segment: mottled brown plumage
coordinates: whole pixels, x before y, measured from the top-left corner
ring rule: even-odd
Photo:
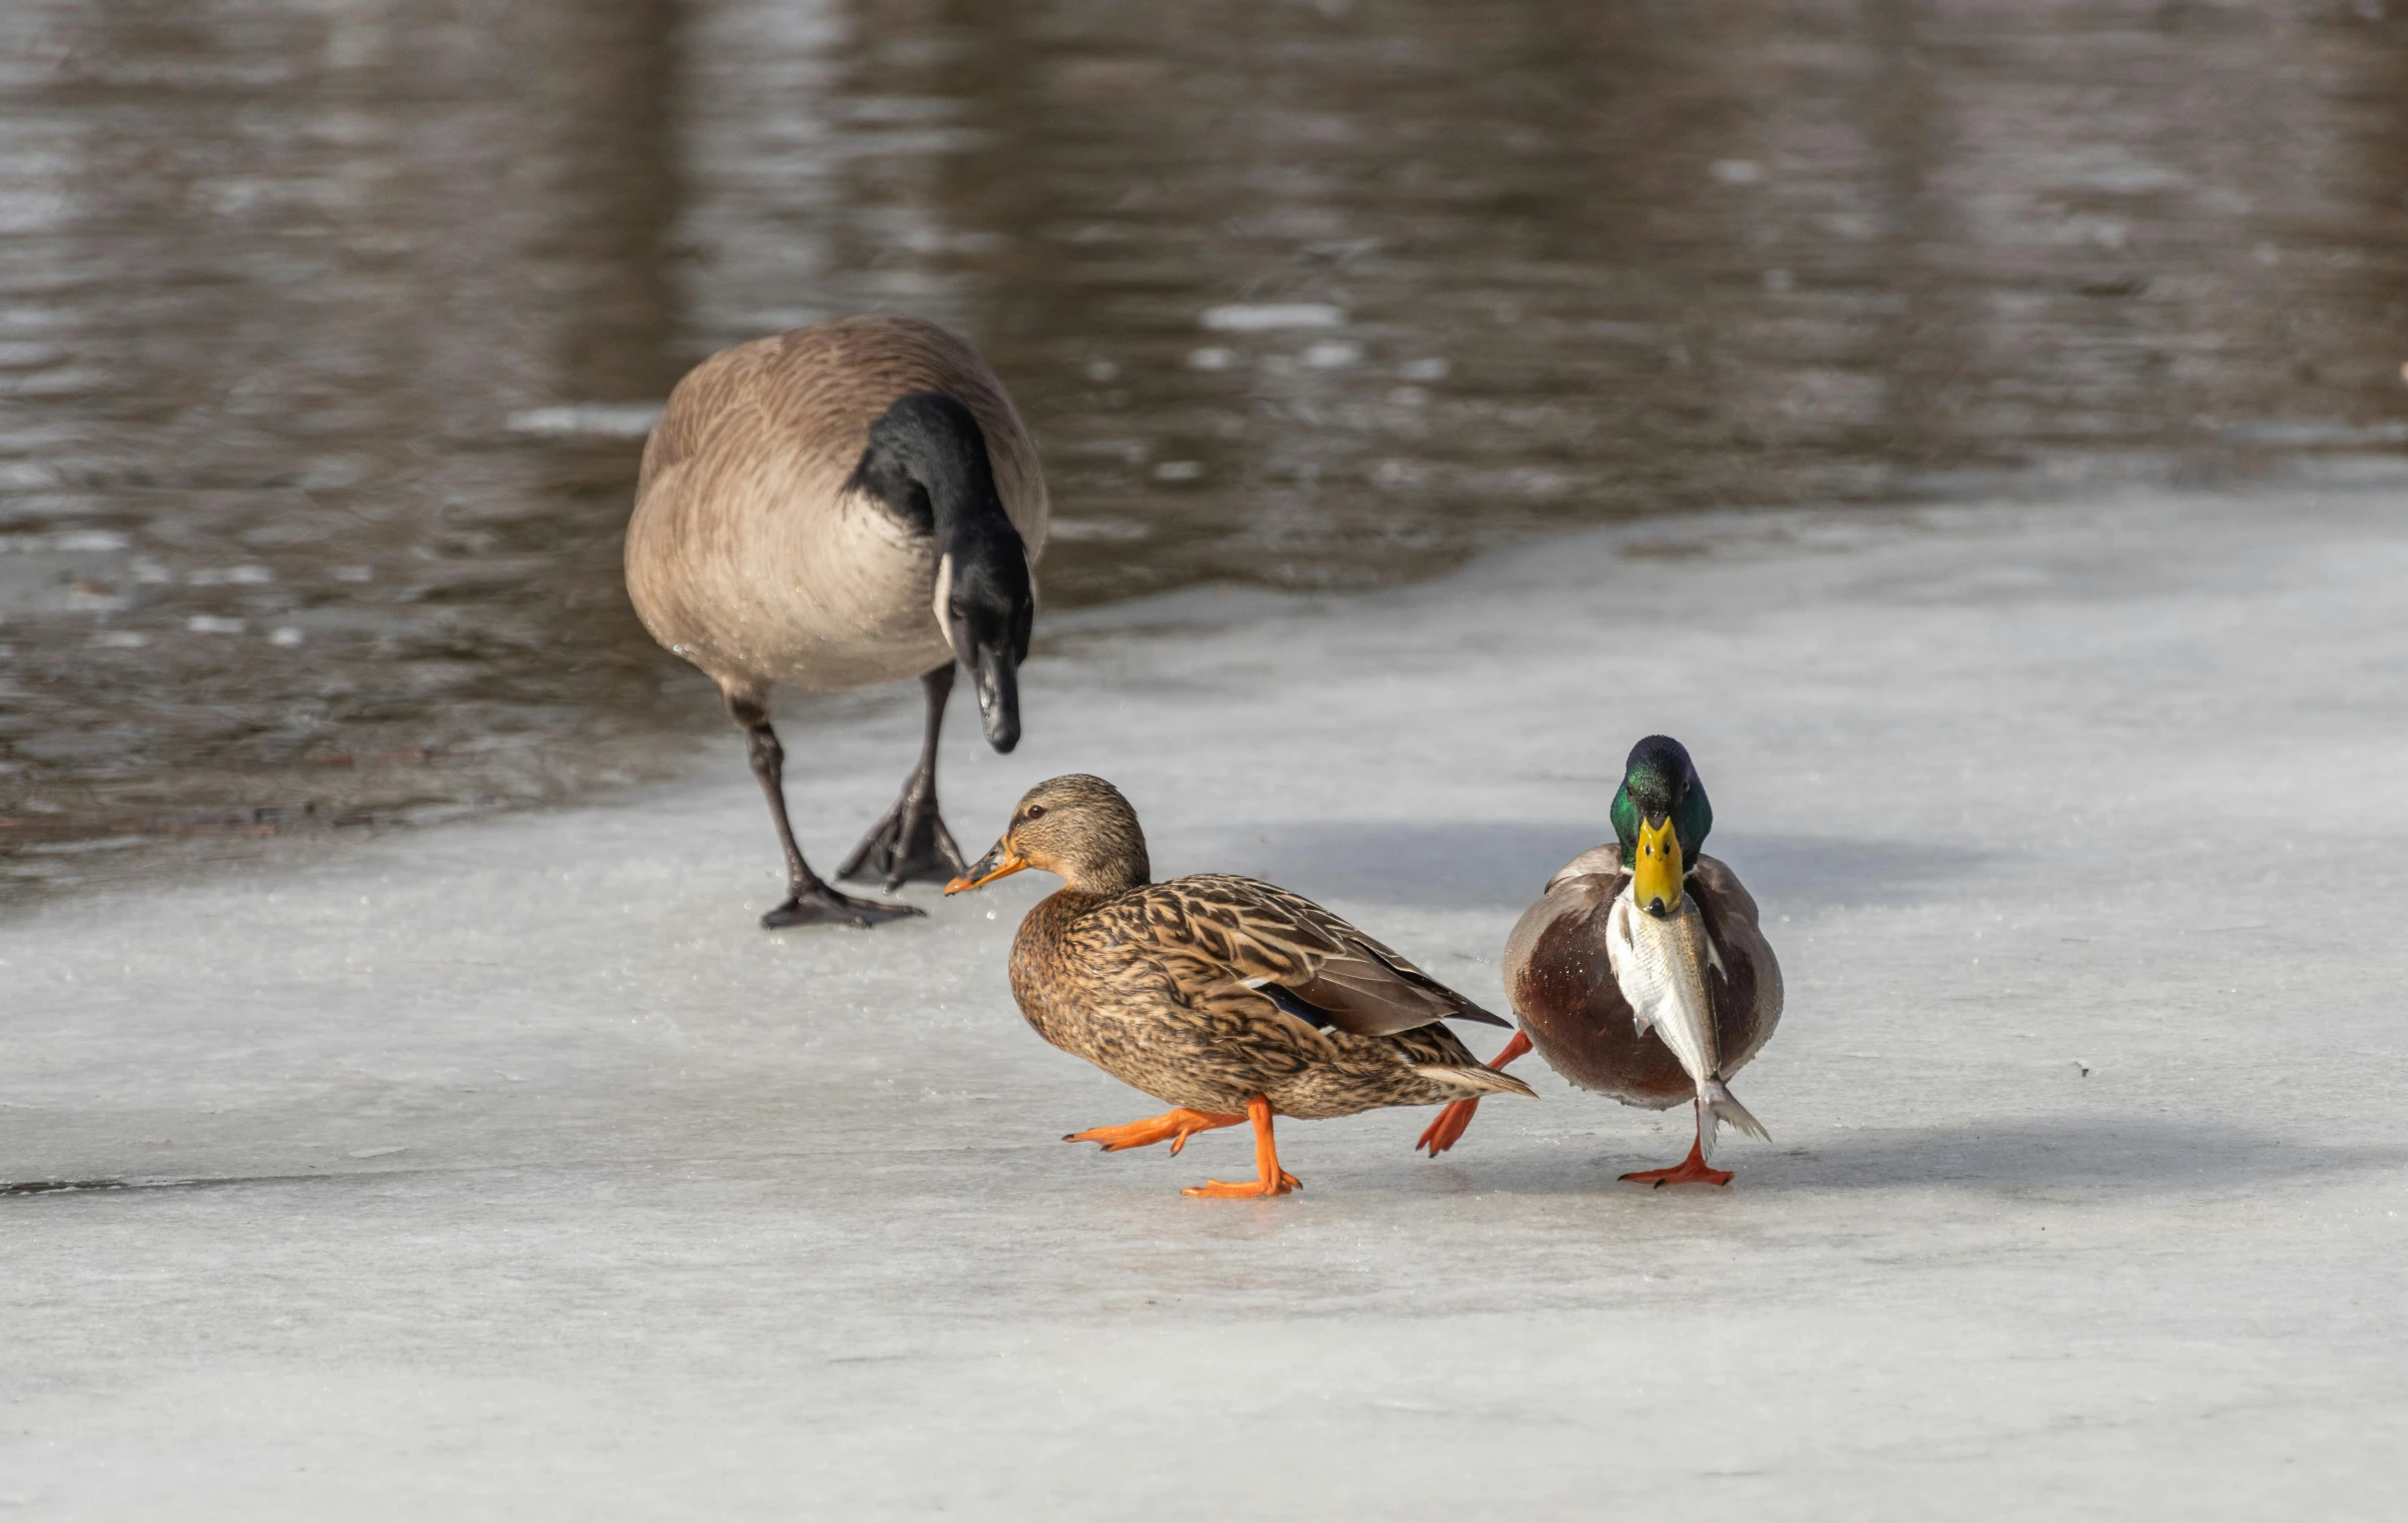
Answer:
[[[1049,780],[1026,793],[996,847],[959,887],[1031,866],[1062,874],[1067,885],[1028,913],[1015,940],[1009,973],[1022,1014],[1044,1039],[1171,1105],[1229,1125],[1259,1099],[1270,1113],[1315,1120],[1389,1106],[1436,1104],[1481,1093],[1532,1093],[1521,1082],[1485,1068],[1441,1022],[1451,1018],[1506,1024],[1325,909],[1276,885],[1231,875],[1202,873],[1154,884],[1141,829],[1126,799],[1104,779],[1076,774]]]
[[[1267,1096],[1275,1113],[1306,1120],[1335,1117],[1386,1106],[1435,1104],[1502,1086],[1440,1021],[1444,1016],[1485,1014],[1307,900],[1265,882],[1219,874],[1198,874],[1102,896],[1065,887],[1031,911],[1014,942],[1010,981],[1026,1019],[1048,1041],[1172,1105],[1218,1113],[1240,1112],[1255,1093]],[[1268,978],[1329,1019],[1318,1030],[1246,980]],[[1356,1008],[1317,1004],[1334,989]],[[1419,1021],[1403,1030],[1377,1030],[1381,1021]],[[1351,1030],[1364,1006],[1372,1019]]]

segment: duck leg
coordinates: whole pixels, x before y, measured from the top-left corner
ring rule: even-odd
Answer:
[[[1707,1184],[1725,1187],[1734,1176],[1732,1172],[1712,1169],[1704,1162],[1701,1131],[1684,1162],[1672,1168],[1623,1174],[1620,1178],[1624,1181],[1647,1184],[1660,1189],[1667,1185],[1689,1184]]]
[[[836,875],[841,882],[880,879],[889,892],[909,880],[948,881],[963,874],[966,862],[940,816],[935,782],[936,762],[943,716],[957,674],[953,662],[921,676],[927,706],[923,748],[919,762],[895,804],[844,860]]]
[[[1273,1140],[1271,1107],[1265,1096],[1257,1095],[1249,1101],[1247,1115],[1252,1124],[1254,1133],[1257,1179],[1250,1182],[1223,1182],[1209,1179],[1204,1185],[1185,1188],[1183,1194],[1192,1197],[1231,1198],[1255,1198],[1280,1196],[1301,1188],[1300,1181],[1279,1168]]]
[[[772,928],[812,924],[848,924],[865,928],[887,920],[924,913],[916,907],[856,898],[837,892],[808,867],[793,835],[782,787],[783,750],[771,726],[763,694],[722,689],[731,718],[747,735],[749,763],[764,793],[784,855],[789,885],[787,900],[761,916],[762,926]]]
[[[1476,1114],[1480,1099],[1475,1096],[1449,1102],[1422,1134],[1415,1145],[1416,1152],[1426,1147],[1432,1160],[1449,1150],[1459,1141]],[[1517,1031],[1507,1045],[1487,1066],[1500,1071],[1533,1048],[1527,1034]]]
[[[1245,1124],[1248,1116],[1204,1112],[1182,1107],[1157,1117],[1120,1126],[1090,1129],[1065,1136],[1066,1142],[1095,1142],[1101,1144],[1107,1153],[1150,1146],[1169,1140],[1174,1157],[1180,1153],[1189,1137],[1200,1132]]]

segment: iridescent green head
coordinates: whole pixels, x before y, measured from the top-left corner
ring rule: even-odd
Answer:
[[[1711,806],[1686,750],[1678,742],[1662,735],[1643,739],[1629,754],[1624,781],[1613,799],[1610,812],[1626,865],[1634,874],[1634,901],[1660,916],[1679,908],[1686,871],[1694,865],[1712,821]]]

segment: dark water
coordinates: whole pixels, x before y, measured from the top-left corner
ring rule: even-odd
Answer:
[[[2408,28],[2367,4],[1480,3],[1451,0],[1034,0],[994,5],[757,0],[12,0],[0,21],[0,890],[139,872],[178,852],[534,799],[645,770],[716,722],[702,684],[650,646],[626,609],[615,568],[647,404],[716,346],[849,310],[911,310],[959,325],[991,353],[1045,450],[1060,517],[1044,580],[1055,607],[1223,577],[1338,588],[1430,573],[1497,537],[1648,512],[2365,468],[2408,441]]]

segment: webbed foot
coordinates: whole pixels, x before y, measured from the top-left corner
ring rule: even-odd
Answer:
[[[1154,1118],[1119,1126],[1095,1128],[1068,1135],[1063,1139],[1068,1142],[1096,1142],[1110,1153],[1150,1146],[1169,1140],[1174,1157],[1181,1152],[1190,1136],[1203,1131],[1246,1124],[1247,1116],[1207,1113],[1181,1107]]]
[[[858,898],[843,894],[821,882],[791,893],[785,901],[762,915],[760,923],[765,928],[773,929],[808,925],[839,924],[865,928],[896,919],[925,914],[917,906]]]
[[[1733,1172],[1713,1169],[1704,1162],[1699,1143],[1692,1142],[1692,1148],[1684,1162],[1672,1168],[1628,1173],[1620,1177],[1623,1181],[1647,1184],[1659,1189],[1667,1185],[1699,1184],[1726,1186],[1734,1177]]]
[[[1480,1097],[1474,1096],[1449,1102],[1443,1107],[1439,1115],[1424,1131],[1415,1144],[1416,1151],[1426,1148],[1432,1160],[1452,1148],[1462,1137],[1477,1113]],[[1533,1050],[1533,1045],[1526,1033],[1518,1031],[1487,1067],[1500,1072],[1515,1060]]]
[[[945,882],[963,875],[967,863],[941,817],[933,792],[921,798],[908,790],[848,855],[835,873],[838,881],[880,881],[889,892],[907,881]]]
[[[1242,1182],[1227,1182],[1208,1180],[1204,1185],[1185,1188],[1182,1193],[1188,1197],[1210,1198],[1266,1198],[1286,1195],[1301,1188],[1301,1182],[1281,1169],[1275,1173],[1275,1177]]]
[[[1450,1149],[1461,1139],[1477,1112],[1479,1101],[1477,1097],[1457,1100],[1447,1103],[1416,1141],[1415,1151],[1426,1149],[1433,1160]]]
[[[1258,1094],[1249,1100],[1246,1119],[1253,1125],[1257,1179],[1244,1182],[1209,1180],[1203,1186],[1185,1188],[1183,1194],[1190,1197],[1210,1198],[1265,1198],[1283,1196],[1301,1188],[1300,1182],[1281,1168],[1276,1156],[1272,1127],[1272,1108],[1266,1096]]]

